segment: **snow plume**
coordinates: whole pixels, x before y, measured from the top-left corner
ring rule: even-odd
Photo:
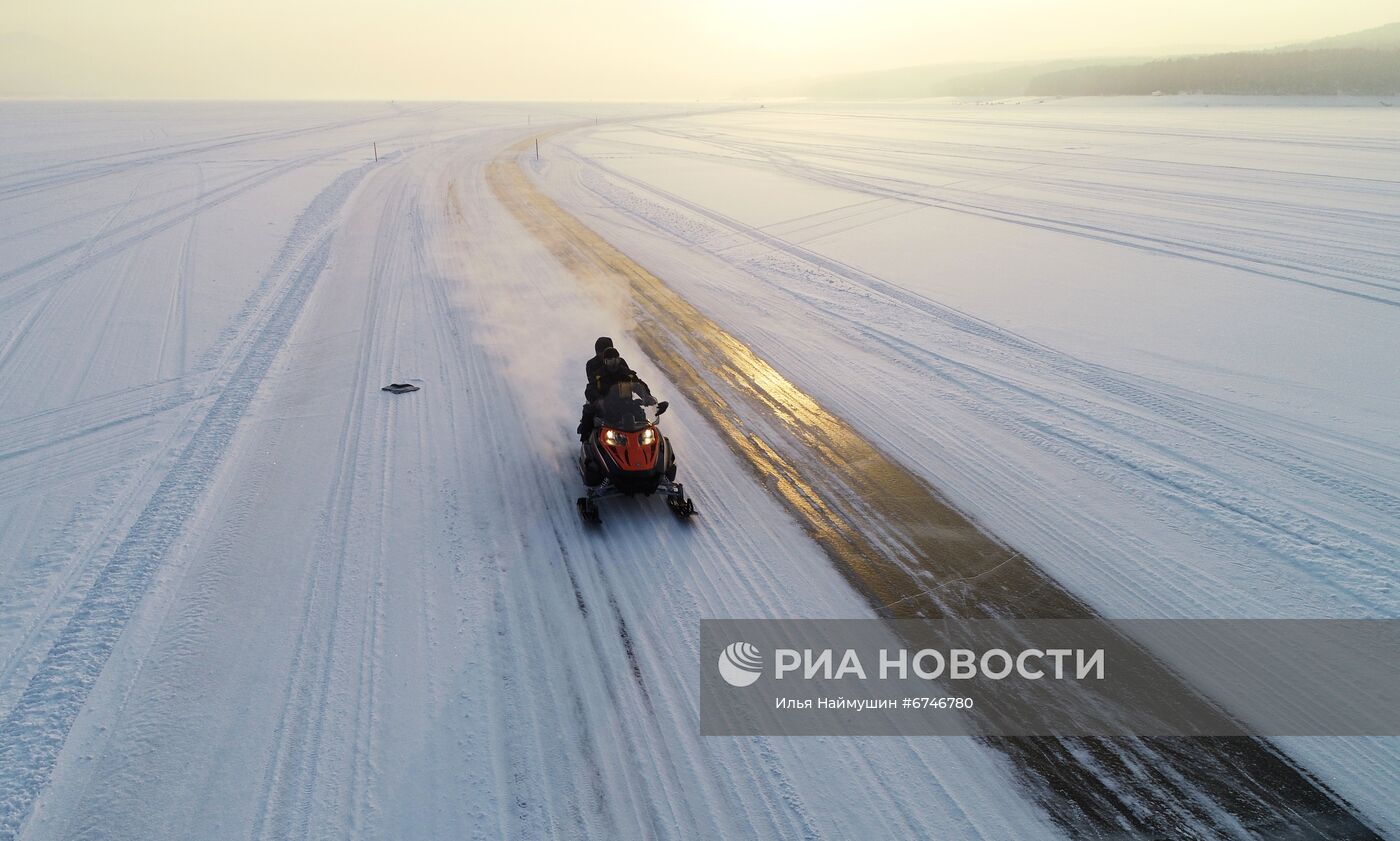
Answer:
[[[531,414],[549,429],[572,435],[583,399],[585,361],[592,356],[595,339],[609,335],[634,369],[645,362],[642,352],[630,338],[631,304],[625,289],[608,278],[591,276],[580,279],[551,254],[539,247],[526,231],[520,230],[520,241],[466,242],[468,250],[519,254],[528,253],[528,272],[502,271],[470,279],[470,307],[486,316],[480,320],[490,328],[473,336],[522,397],[528,395]],[[645,379],[649,372],[644,367],[639,372]]]
[[[635,368],[644,356],[629,337],[630,307],[621,293],[600,299],[595,293],[611,286],[600,278],[583,284],[551,254],[531,244],[528,271],[493,271],[487,276],[469,277],[468,292],[474,311],[486,313],[481,323],[490,327],[471,336],[495,368],[500,368],[542,432],[572,436],[584,395],[584,365],[594,353],[594,340],[609,335]],[[470,250],[523,250],[518,242],[472,243]],[[522,243],[529,235],[521,231]]]

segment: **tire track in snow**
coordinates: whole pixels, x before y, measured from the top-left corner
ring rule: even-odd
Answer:
[[[105,506],[84,505],[88,513],[71,519],[63,534],[80,527],[91,534],[86,538],[71,537],[64,551],[45,553],[44,558],[64,559],[38,565],[0,608],[0,621],[21,626],[16,644],[0,669],[0,695],[10,704],[20,694],[56,637],[63,631],[97,576],[98,550],[118,542],[114,530],[133,521],[169,466],[153,461],[127,468],[123,462],[147,453],[177,453],[257,337],[269,313],[270,302],[287,289],[288,279],[364,174],[354,169],[339,176],[304,208],[256,288],[197,361],[192,374],[178,379],[125,389],[0,424],[0,430],[13,444],[36,443],[0,455],[0,461],[17,455],[19,461],[5,466],[12,481],[2,495],[25,493],[44,482],[64,482],[100,472],[98,497],[108,500]],[[139,422],[172,409],[185,414],[157,444],[149,443]],[[52,453],[48,438],[72,442],[67,451]]]
[[[186,156],[236,148],[251,143],[268,143],[313,135],[329,131],[367,125],[375,122],[396,120],[404,116],[404,110],[400,108],[388,113],[378,113],[365,117],[347,119],[291,129],[273,129],[222,137],[212,141],[194,140],[155,149],[148,153],[120,153],[47,166],[0,180],[0,202],[37,192],[166,162]],[[447,106],[437,105],[415,109],[409,113],[429,113]],[[68,170],[44,175],[33,175],[64,168]]]
[[[95,232],[63,250],[64,253],[75,253],[79,256],[64,270],[75,274],[90,261],[96,248],[113,230],[113,224],[131,207],[145,182],[143,178],[135,183],[125,199],[104,220]],[[6,338],[0,349],[0,372],[3,370],[11,355],[36,322],[42,321],[63,283],[46,284],[39,290],[44,293],[42,299],[32,306]],[[0,273],[0,285],[9,278],[13,272]],[[3,300],[3,306],[8,309],[14,305],[10,300]]]
[[[51,774],[69,732],[124,629],[189,518],[193,516],[261,382],[283,346],[327,261],[333,229],[321,234],[291,270],[287,284],[267,310],[259,328],[220,393],[67,624],[17,702],[0,725],[0,841],[16,838]],[[364,165],[326,188],[343,196],[371,167]],[[318,220],[324,228],[331,220],[330,212]]]
[[[962,126],[992,126],[1017,129],[1029,127],[1054,131],[1117,134],[1131,133],[1146,136],[1180,138],[1195,140],[1214,140],[1225,139],[1247,142],[1260,142],[1251,136],[1221,131],[1213,132],[1190,132],[1140,126],[1126,126],[1107,123],[1067,125],[1055,122],[992,120],[977,118],[941,117],[914,115],[804,111],[791,111],[775,109],[768,113],[791,115],[815,115],[846,118],[873,119],[919,123],[940,123]],[[1389,140],[1381,138],[1350,138],[1354,143],[1340,143],[1320,138],[1303,136],[1269,138],[1263,142],[1283,142],[1306,146],[1347,149],[1386,148]],[[1379,179],[1358,179],[1389,182]]]
[[[934,488],[884,455],[843,421],[829,413],[741,343],[535,188],[519,163],[523,142],[492,164],[487,177],[497,197],[580,281],[600,289],[621,287],[631,294],[638,342],[667,377],[683,391],[760,480],[771,480],[773,489],[854,586],[885,616],[972,616],[1094,617],[1095,613],[1029,561],[984,532],[947,504]],[[1108,838],[1125,832],[1193,837],[1248,837],[1257,832],[1324,834],[1333,838],[1368,839],[1377,837],[1342,801],[1262,739],[1133,740],[1036,738],[986,740],[1012,760],[1035,800],[1068,831]],[[918,573],[968,583],[923,605],[899,599],[924,589]],[[1159,683],[1184,701],[1192,698],[1206,715],[1219,712],[1164,670]],[[771,427],[747,422],[753,415],[769,420]],[[731,399],[748,409],[742,415],[731,408]]]
[[[1239,270],[1253,275],[1293,283],[1389,306],[1400,306],[1400,300],[1379,293],[1398,291],[1385,270],[1340,272],[1335,260],[1306,264],[1284,261],[1266,252],[1231,249],[1204,237],[1193,240],[1155,236],[1122,227],[1123,212],[1104,218],[1091,217],[1081,220],[1069,219],[1061,206],[1042,201],[1031,202],[1019,197],[1016,204],[996,203],[996,194],[950,189],[951,185],[939,185],[820,164],[756,144],[706,138],[706,142],[757,157],[774,169],[792,177],[877,198],[881,198],[1095,240],[1170,257],[1177,257]],[[1302,272],[1378,291],[1369,293],[1309,280],[1283,271]],[[624,181],[636,181],[594,161],[588,163]],[[819,155],[840,161],[842,157],[823,148]],[[660,192],[654,186],[637,184],[653,192]],[[1036,208],[1038,213],[1024,212],[1023,207]]]
[[[366,381],[356,378],[338,443],[339,463],[325,505],[315,559],[308,572],[293,661],[289,669],[276,731],[277,739],[266,768],[259,800],[261,807],[250,833],[251,839],[307,837],[327,721],[345,594],[351,531],[362,525],[356,521],[357,472],[364,454],[366,430],[385,432],[384,427],[368,417]],[[382,221],[368,275],[369,286],[360,326],[357,371],[370,371],[384,338],[375,330],[382,308],[390,262],[380,245],[392,248],[400,240],[404,187],[400,182]],[[358,717],[365,695],[359,694],[352,720]],[[374,638],[378,631],[367,624],[364,629]],[[397,319],[388,319],[392,331]],[[363,681],[356,681],[360,690],[365,688]]]
[[[184,375],[187,359],[191,293],[193,288],[197,234],[200,217],[196,211],[189,216],[189,228],[182,241],[177,278],[171,286],[171,295],[165,320],[157,363],[156,377]],[[206,181],[204,166],[196,161],[197,180],[192,203],[197,209],[199,198],[205,191]],[[167,353],[173,356],[174,373],[167,375],[165,371],[172,366],[167,360]],[[173,344],[173,350],[166,349]]]
[[[216,187],[192,202],[182,200],[113,227],[109,224],[88,239],[68,245],[16,267],[0,272],[0,285],[9,283],[74,253],[80,253],[79,257],[64,267],[6,292],[0,301],[5,306],[12,306],[40,292],[59,288],[81,272],[143,243],[154,235],[176,227],[204,211],[224,204],[276,179],[302,168],[331,158],[357,147],[348,145],[282,161],[271,167],[253,172]]]
[[[488,604],[479,605],[480,616],[493,616],[497,645],[484,647],[494,664],[490,672],[501,683],[501,694],[487,693],[488,718],[502,723],[492,754],[503,757],[495,769],[497,790],[508,793],[494,827],[479,826],[472,837],[558,838],[565,832],[552,815],[567,813],[575,830],[594,837],[619,838],[644,821],[633,799],[614,800],[604,744],[591,718],[584,683],[591,676],[574,661],[548,672],[559,676],[565,691],[559,692],[557,714],[570,725],[560,729],[567,734],[580,771],[567,780],[540,784],[561,761],[540,734],[552,726],[531,717],[544,686],[529,680],[531,659],[545,648],[544,640],[562,639],[577,634],[565,617],[556,617],[533,602],[521,606],[508,561],[513,548],[489,552],[495,584]],[[472,401],[497,406],[506,416],[491,412],[481,423],[492,440],[518,428],[515,404],[500,392],[499,371],[486,362],[486,350],[457,328],[449,288],[463,272],[462,266],[444,267],[424,254],[419,259],[429,265],[425,304],[430,312],[437,359],[452,360],[440,373],[447,394],[473,394]],[[550,537],[557,544],[571,602],[589,631],[598,658],[605,654],[591,630],[592,610],[567,540],[555,521]],[[446,187],[444,216],[456,230],[470,230],[480,219],[465,217],[454,174]],[[489,460],[496,480],[487,484],[507,485],[516,468],[498,453]],[[464,433],[450,436],[454,457],[444,463],[462,464],[461,442],[471,437]],[[480,601],[480,596],[464,589],[457,594],[464,604]],[[645,780],[629,777],[627,790],[641,790]],[[457,248],[469,251],[474,246],[458,241]],[[490,544],[490,536],[481,534],[478,544]],[[547,478],[537,478],[543,492]],[[563,802],[551,810],[551,799]]]

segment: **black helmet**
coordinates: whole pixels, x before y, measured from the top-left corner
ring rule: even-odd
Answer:
[[[614,367],[619,364],[620,354],[614,347],[608,347],[602,351],[602,360],[605,365],[610,368]]]
[[[604,336],[598,338],[595,342],[595,355],[602,355],[605,349],[612,348],[613,346],[613,340],[609,337]]]

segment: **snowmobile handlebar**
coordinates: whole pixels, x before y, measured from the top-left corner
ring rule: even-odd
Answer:
[[[669,401],[660,401],[655,404],[655,416],[659,417],[669,408]],[[594,422],[595,427],[600,427],[604,424],[601,418],[595,417]],[[591,408],[587,404],[584,408]],[[593,406],[602,401],[597,401]]]

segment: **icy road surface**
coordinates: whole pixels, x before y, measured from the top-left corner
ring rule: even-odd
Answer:
[[[601,305],[491,197],[483,173],[506,146],[547,121],[593,116],[485,106],[4,106],[0,189],[0,429],[0,839],[337,838],[1032,838],[1058,835],[1043,813],[1021,796],[1003,757],[970,740],[706,739],[698,735],[697,619],[709,616],[869,616],[869,610],[800,530],[680,398],[665,419],[703,520],[687,530],[656,501],[610,510],[603,534],[585,533],[574,512],[573,438],[586,353],[599,333],[625,337],[625,307]],[[422,391],[391,397],[378,387],[405,379]],[[663,396],[666,381],[628,352]]]

